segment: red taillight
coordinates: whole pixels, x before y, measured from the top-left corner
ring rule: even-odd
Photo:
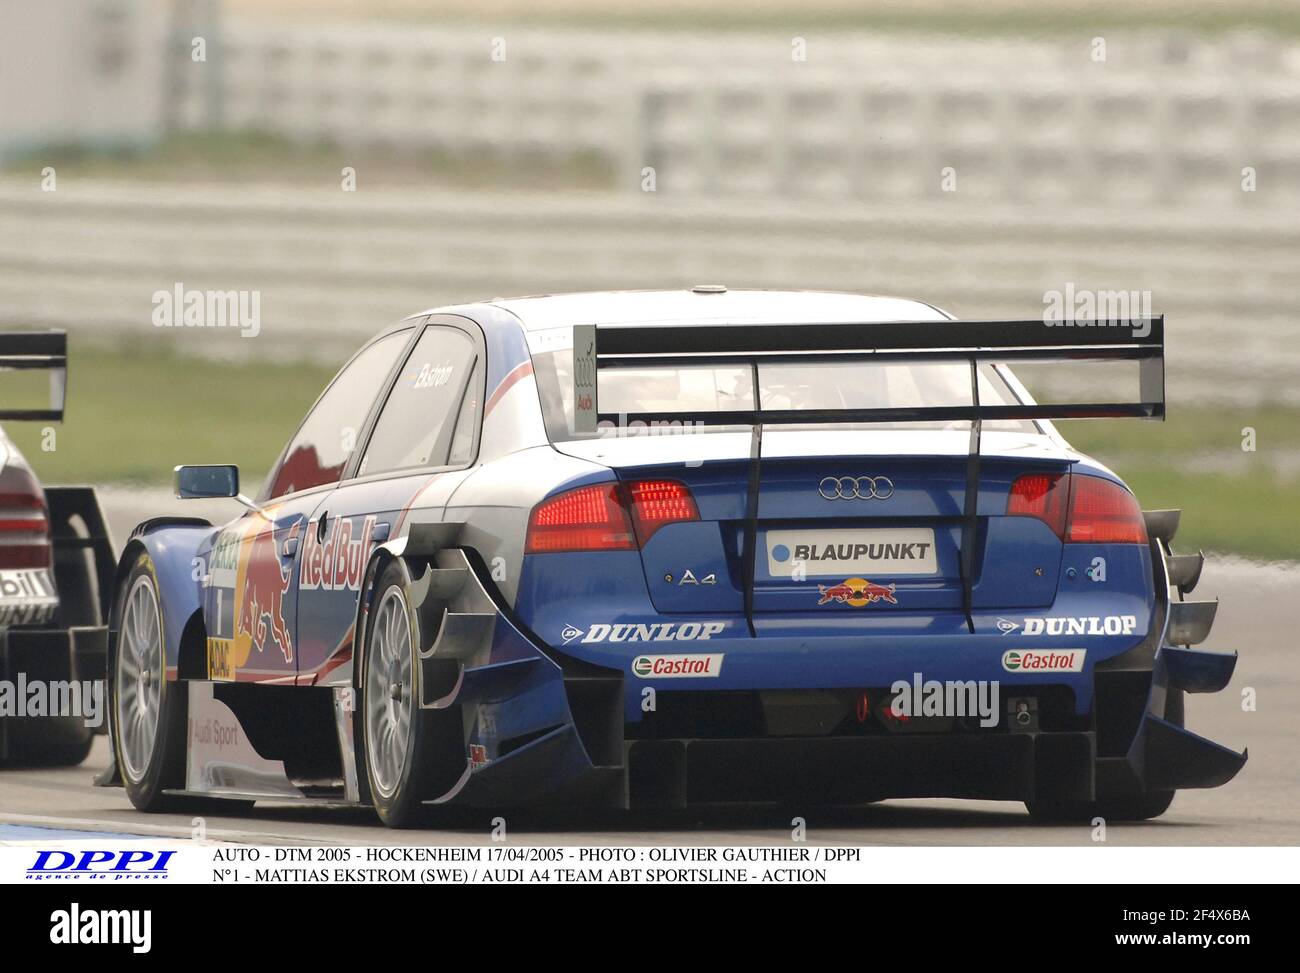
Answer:
[[[1131,493],[1116,483],[1093,476],[1064,474],[1029,474],[1017,478],[1012,485],[1007,511],[1008,515],[1034,517],[1045,522],[1063,541],[1097,543],[1148,543],[1142,511]]]
[[[627,488],[631,501],[631,508],[637,537],[642,546],[661,527],[674,522],[699,520],[698,510],[690,490],[682,483],[670,480],[643,480],[630,483]]]
[[[46,509],[42,499],[35,494],[0,494],[0,567],[8,568],[29,567],[49,567],[51,563],[51,549]]]
[[[672,522],[698,520],[698,511],[690,491],[684,484],[668,480],[642,480],[623,485],[612,483],[584,486],[555,495],[538,504],[530,515],[525,553],[582,551],[632,550],[643,544],[661,527]]]
[[[1071,478],[1069,530],[1065,540],[1072,542],[1146,544],[1148,539],[1141,510],[1133,495],[1116,483],[1096,477],[1079,475]]]
[[[532,511],[529,522],[525,553],[576,551],[629,550],[636,547],[631,521],[620,499],[618,484],[607,483],[580,487],[553,496],[539,503]]]
[[[1058,537],[1064,537],[1070,476],[1063,474],[1029,474],[1018,477],[1012,484],[1007,513],[1013,516],[1030,516],[1044,521]]]

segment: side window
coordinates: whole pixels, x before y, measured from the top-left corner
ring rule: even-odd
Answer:
[[[362,426],[375,396],[380,392],[388,375],[410,335],[409,328],[379,339],[359,352],[335,378],[313,408],[286,449],[281,464],[273,475],[266,495],[268,499],[338,481],[362,432]]]
[[[466,333],[452,327],[429,326],[417,342],[377,420],[357,475],[365,475],[409,468],[449,465],[449,454],[456,453],[452,463],[465,463],[471,458],[478,393],[476,375],[477,353],[475,343]]]
[[[474,458],[475,436],[481,417],[480,389],[476,371],[463,397],[452,440],[447,465],[452,466],[465,466]]]

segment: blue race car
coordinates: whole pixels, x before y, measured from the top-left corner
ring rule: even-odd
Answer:
[[[242,496],[235,466],[178,466],[179,497],[238,497],[247,511],[222,527],[198,519],[151,519],[135,529],[118,565],[109,661],[116,765],[134,806],[150,812],[210,800],[371,804],[389,826],[415,825],[437,804],[664,807],[733,802],[851,803],[905,796],[1022,800],[1037,817],[1149,818],[1165,811],[1176,789],[1224,784],[1246,759],[1183,728],[1183,693],[1217,691],[1230,680],[1236,655],[1201,651],[1215,605],[1183,600],[1200,576],[1201,557],[1171,555],[1177,511],[1145,512],[1115,474],[1065,443],[1049,418],[1164,416],[1162,318],[1049,326],[1042,321],[959,322],[923,303],[877,296],[702,289],[546,296],[442,308],[411,317],[367,343],[342,369],[300,424],[255,500]],[[1136,362],[1141,389],[1127,401],[1035,403],[1007,363]]]

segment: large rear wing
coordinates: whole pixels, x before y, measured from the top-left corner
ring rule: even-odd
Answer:
[[[1164,316],[1089,321],[1000,320],[741,325],[577,325],[573,327],[575,433],[593,435],[604,422],[620,427],[633,424],[674,423],[699,426],[749,425],[753,429],[744,543],[746,614],[753,633],[753,594],[763,426],[768,425],[969,420],[970,434],[960,558],[968,628],[975,631],[971,608],[980,465],[980,432],[984,421],[1118,417],[1165,418]],[[849,361],[872,362],[956,362],[969,364],[970,400],[969,404],[901,407],[777,410],[762,409],[761,366],[774,364]],[[602,369],[693,366],[746,366],[751,372],[753,408],[709,411],[689,410],[614,414],[600,411],[598,384]],[[1137,397],[1119,401],[984,405],[980,400],[978,375],[982,363],[1134,361],[1139,364]]]
[[[1041,320],[884,322],[784,325],[574,325],[575,433],[594,433],[601,422],[679,422],[705,425],[812,424],[844,422],[879,422],[1128,417],[1164,419],[1164,320],[1158,317],[1119,320],[1047,322]],[[968,362],[972,367],[972,392],[970,405],[858,409],[764,410],[761,406],[760,365],[847,360],[894,362]],[[616,368],[683,367],[693,365],[746,365],[753,371],[754,409],[607,414],[598,407],[598,372]],[[1136,398],[1124,401],[1047,404],[981,405],[975,371],[983,363],[1131,361],[1139,362],[1139,387]]]
[[[0,420],[59,421],[63,419],[66,395],[67,346],[65,332],[56,330],[25,332],[0,332],[0,370],[49,370],[49,403],[47,408],[33,408],[15,407],[0,401]]]

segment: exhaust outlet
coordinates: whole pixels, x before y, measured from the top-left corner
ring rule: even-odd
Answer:
[[[1036,699],[1030,698],[1010,698],[1007,703],[1007,708],[1010,718],[1012,732],[1023,731],[1030,732],[1038,730],[1037,703]]]

